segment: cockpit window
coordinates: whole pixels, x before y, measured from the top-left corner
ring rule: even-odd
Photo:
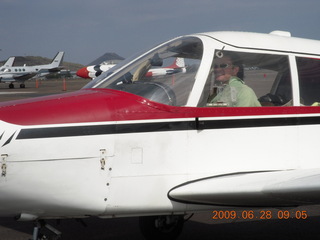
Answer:
[[[132,62],[127,67],[123,67],[128,61],[124,62],[119,66],[106,72],[84,88],[92,87],[113,89],[131,93],[147,98],[153,101],[175,106],[182,106],[186,105],[190,93],[195,81],[195,77],[201,61],[203,52],[203,45],[199,38],[188,37],[184,38],[180,38],[163,45]]]
[[[288,56],[283,55],[261,54],[242,52],[225,51],[217,50],[215,54],[205,88],[198,106],[201,107],[249,107],[272,106],[292,105],[292,94],[291,79]]]

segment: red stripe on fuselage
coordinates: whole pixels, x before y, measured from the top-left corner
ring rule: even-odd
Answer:
[[[70,93],[47,96],[30,99],[13,101],[0,103],[0,120],[10,123],[24,125],[58,124],[67,123],[101,122],[110,121],[139,120],[182,118],[212,117],[275,115],[296,114],[303,114],[320,113],[320,107],[240,107],[236,108],[230,107],[207,107],[203,108],[187,107],[179,107],[169,106],[147,100],[147,99],[128,93],[115,90],[105,89],[86,89]]]

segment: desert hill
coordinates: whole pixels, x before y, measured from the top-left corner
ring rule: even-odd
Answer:
[[[115,53],[110,53],[108,52],[106,53],[100,57],[88,64],[89,65],[97,65],[105,61],[114,60],[124,60],[124,58]]]

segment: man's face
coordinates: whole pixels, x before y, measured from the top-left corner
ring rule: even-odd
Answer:
[[[214,59],[214,69],[215,79],[223,83],[227,83],[230,80],[231,76],[237,76],[238,70],[239,72],[239,67],[233,65],[231,60],[228,56],[225,57]]]

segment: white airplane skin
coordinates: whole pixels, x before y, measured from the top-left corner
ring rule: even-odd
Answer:
[[[318,157],[318,144],[320,112],[319,104],[320,78],[320,41],[296,38],[280,31],[269,34],[234,32],[214,32],[182,36],[161,44],[138,57],[127,59],[88,83],[83,89],[72,93],[1,103],[0,108],[0,166],[2,172],[0,178],[0,216],[15,216],[18,220],[39,222],[48,219],[79,218],[94,216],[105,218],[139,216],[142,232],[146,239],[176,239],[183,228],[184,215],[200,211],[228,207],[293,207],[320,203],[320,163]],[[259,102],[259,106],[233,106],[241,95],[230,92],[232,101],[212,101],[227,88],[216,79],[222,72],[239,69],[242,65],[245,84],[251,88]],[[186,63],[186,71],[161,77],[145,76],[152,66],[160,66],[177,58],[183,58]],[[237,63],[220,63],[224,58],[232,55],[237,57]],[[39,228],[35,227],[32,239],[38,239]]]
[[[39,75],[43,76],[48,74],[51,72],[57,72],[61,70],[61,67],[59,67],[63,60],[64,52],[58,52],[58,53],[54,58],[50,64],[39,65],[31,66],[13,66],[14,61],[14,57],[10,57],[7,61],[5,65],[0,68],[0,82],[6,83],[10,83],[9,86],[10,88],[14,88],[13,82],[20,82],[20,87],[24,89],[25,85],[24,82],[29,79],[37,75]]]
[[[9,58],[8,58],[4,65],[1,67],[0,68],[0,69],[4,68],[8,68],[13,66],[15,58],[16,57],[11,57]]]

